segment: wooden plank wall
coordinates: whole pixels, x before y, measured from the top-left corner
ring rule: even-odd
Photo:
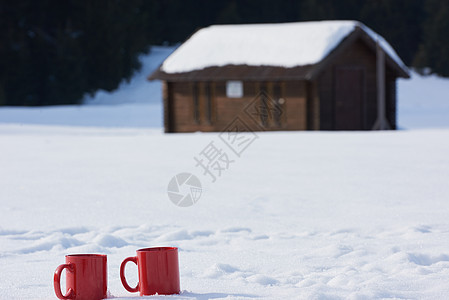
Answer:
[[[226,82],[171,82],[169,85],[171,92],[166,93],[172,96],[169,102],[173,105],[170,113],[172,122],[173,132],[218,131],[223,131],[237,116],[247,125],[248,129],[253,131],[292,130],[307,130],[306,82],[302,81],[274,82],[244,82],[244,94],[242,98],[228,98],[226,95]],[[260,104],[260,93],[263,88],[266,92],[268,97],[273,100],[279,100],[277,98],[282,98],[285,102],[281,105],[280,126],[270,117],[267,127],[263,127],[256,115],[250,115],[252,108]],[[208,122],[206,109],[207,109],[206,85],[210,86],[212,102],[212,114],[211,123]],[[194,113],[194,102],[193,97],[195,84],[197,85],[199,106],[199,120],[195,122]],[[277,93],[281,93],[275,97],[275,85],[279,86]]]
[[[285,102],[286,106],[285,111],[286,115],[287,123],[286,129],[291,130],[307,130],[307,108],[306,81],[290,81],[285,83]]]
[[[319,96],[317,88],[318,86],[316,81],[308,81],[304,84],[306,84],[306,94],[307,116],[307,130],[320,130],[320,103]]]

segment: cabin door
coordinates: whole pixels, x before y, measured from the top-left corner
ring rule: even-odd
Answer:
[[[364,116],[363,112],[364,106],[364,72],[363,68],[357,67],[337,67],[335,71],[335,130],[362,130],[363,126]]]

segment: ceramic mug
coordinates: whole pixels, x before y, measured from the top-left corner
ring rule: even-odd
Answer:
[[[75,254],[65,256],[66,260],[66,264],[59,265],[54,274],[54,288],[56,296],[60,299],[93,300],[99,300],[107,297],[107,255],[91,254]],[[61,274],[64,269],[66,269],[66,291],[65,295],[61,292],[60,280]]]
[[[140,292],[140,296],[159,294],[167,295],[180,293],[180,282],[178,256],[178,248],[174,247],[156,247],[152,248],[146,248],[137,250],[137,256],[125,258],[120,267],[120,278],[125,289],[130,292]],[[129,286],[124,275],[126,263],[130,261],[136,264],[138,268],[138,275],[139,281],[134,288]]]

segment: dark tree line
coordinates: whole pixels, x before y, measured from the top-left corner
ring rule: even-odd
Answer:
[[[138,55],[148,51],[151,44],[174,43],[182,42],[197,29],[212,24],[277,22],[289,22],[305,20],[348,19],[359,20],[385,37],[392,45],[407,64],[421,70],[427,70],[449,77],[449,1],[443,0],[240,0],[41,0],[1,0],[0,8],[0,105],[46,105],[79,103],[85,93],[94,93],[97,89],[114,90],[123,79],[128,80],[139,67]]]

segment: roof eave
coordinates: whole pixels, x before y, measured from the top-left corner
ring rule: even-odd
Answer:
[[[355,30],[342,40],[339,45],[330,52],[322,61],[317,64],[316,68],[312,69],[311,72],[306,75],[306,80],[315,80],[328,65],[334,61],[334,59],[344,52],[349,46],[353,44],[356,40],[360,38],[371,50],[376,51],[376,43],[360,26],[356,26]],[[406,78],[410,78],[410,75],[408,69],[401,66],[392,58],[385,52],[386,63],[390,68],[396,71],[397,77]]]
[[[357,26],[354,31],[347,36],[322,60],[317,64],[315,68],[310,71],[306,76],[306,80],[315,80],[322,71],[340,55],[360,36],[362,30]]]
[[[160,68],[147,78],[150,80],[183,81],[220,81],[233,80],[262,81],[267,80],[271,81],[292,80],[304,80],[306,74],[316,65],[308,65],[289,68],[272,66],[261,66],[239,65],[227,65],[225,66],[204,68],[204,69],[187,72],[177,73],[166,73]]]
[[[397,63],[395,59],[394,59],[387,53],[386,53],[384,49],[385,55],[386,65],[395,71],[396,71],[397,77],[406,78],[410,78],[410,74],[408,69],[406,66],[402,66]],[[373,40],[373,39],[369,34],[365,32],[362,28],[358,27],[360,30],[360,38],[364,41],[366,45],[372,49],[375,53],[377,46],[377,41]]]
[[[163,77],[164,72],[161,70],[161,66],[159,66],[156,70],[147,77],[147,80],[151,81],[156,80],[164,80]]]

